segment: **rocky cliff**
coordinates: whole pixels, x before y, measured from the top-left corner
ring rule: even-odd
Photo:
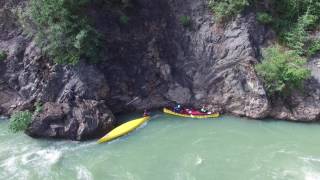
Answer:
[[[141,110],[145,108],[154,109],[176,102],[197,107],[205,103],[213,110],[235,115],[258,119],[269,117],[280,119],[299,121],[319,121],[320,111],[319,71],[317,66],[318,58],[314,58],[308,62],[313,76],[306,84],[305,92],[296,92],[286,98],[269,98],[261,82],[255,72],[254,65],[260,61],[260,49],[268,43],[274,36],[272,31],[256,22],[255,13],[249,9],[231,21],[222,25],[215,22],[212,14],[207,10],[207,0],[135,0],[132,8],[124,12],[130,15],[130,21],[126,24],[119,22],[119,17],[123,12],[111,9],[106,14],[96,9],[94,14],[98,30],[105,35],[104,47],[106,56],[97,64],[90,64],[82,62],[74,66],[54,64],[44,56],[31,38],[25,35],[16,10],[23,8],[25,1],[0,2],[0,49],[6,52],[8,56],[5,61],[0,61],[0,114],[10,114],[15,111],[28,109],[33,110],[35,101],[44,103],[44,110],[33,117],[33,121],[26,133],[34,137],[48,137],[81,140],[97,137],[113,128],[116,121],[112,113],[121,113]],[[190,26],[184,26],[179,20],[183,16],[191,17]]]

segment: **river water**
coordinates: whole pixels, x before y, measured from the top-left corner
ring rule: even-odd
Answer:
[[[71,179],[88,180],[92,179],[119,180],[273,180],[320,180],[320,125],[284,122],[280,121],[258,121],[226,116],[215,119],[205,119],[201,120],[176,118],[171,116],[158,114],[142,127],[129,135],[109,143],[99,145],[94,141],[84,142],[41,140],[32,139],[22,133],[12,134],[7,130],[8,122],[0,120],[0,179],[28,179],[32,180],[53,179],[66,180]],[[134,116],[121,117],[128,120]]]

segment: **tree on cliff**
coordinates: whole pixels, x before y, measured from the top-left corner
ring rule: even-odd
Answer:
[[[81,57],[94,61],[99,58],[99,52],[100,44],[99,35],[93,26],[86,12],[89,6],[92,2],[89,0],[31,0],[28,7],[29,7],[28,15],[36,27],[36,33],[35,35],[38,45],[43,48],[46,54],[57,63],[68,64],[74,64],[78,62]]]
[[[286,51],[278,45],[274,47],[268,48],[264,51],[264,59],[262,63],[257,65],[256,68],[258,74],[263,79],[266,88],[270,95],[278,93],[285,95],[289,95],[292,90],[297,89],[301,89],[305,80],[309,78],[311,74],[309,70],[305,67],[304,67],[306,63],[306,59],[301,57],[294,51]]]

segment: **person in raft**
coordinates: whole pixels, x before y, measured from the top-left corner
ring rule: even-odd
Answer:
[[[150,116],[150,112],[146,109],[144,109],[143,117],[145,117]]]
[[[210,114],[212,114],[212,112],[208,111],[207,106],[208,105],[203,105],[200,111],[203,113]]]
[[[186,108],[185,111],[187,114],[192,115],[193,114],[193,110],[188,108]]]
[[[206,105],[203,105],[200,111],[203,113],[207,113],[208,111],[206,107]]]
[[[178,113],[181,112],[182,108],[180,104],[178,104],[173,108],[174,112]]]

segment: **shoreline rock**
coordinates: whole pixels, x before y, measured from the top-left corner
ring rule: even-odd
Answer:
[[[106,106],[103,101],[99,102],[94,100],[79,100],[76,106],[71,106],[66,103],[57,104],[59,103],[45,103],[43,107],[43,111],[38,113],[33,116],[33,120],[27,129],[26,132],[29,136],[37,138],[40,137],[59,138],[75,140],[84,140],[96,138],[100,137],[114,128],[114,123],[115,119],[112,113]]]

